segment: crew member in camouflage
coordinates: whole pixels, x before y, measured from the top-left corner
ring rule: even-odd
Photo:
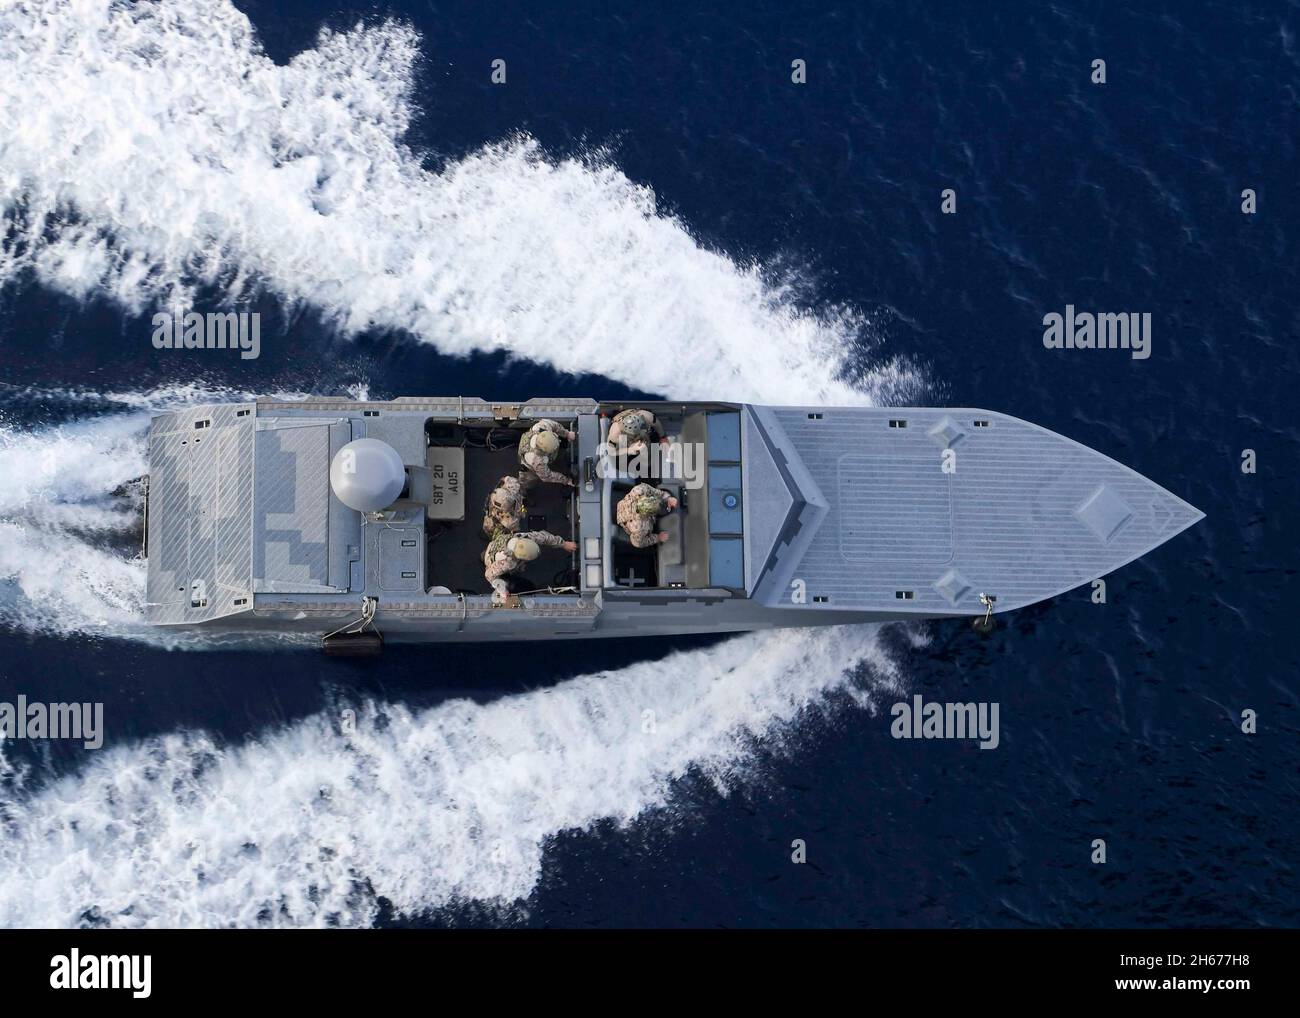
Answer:
[[[649,547],[668,540],[667,532],[655,532],[657,518],[678,507],[678,499],[666,491],[646,483],[640,483],[633,487],[619,502],[616,509],[616,520],[626,533],[631,544],[638,548]]]
[[[522,467],[536,475],[541,481],[575,486],[575,480],[565,473],[552,469],[551,463],[559,450],[559,439],[563,438],[571,442],[576,438],[575,433],[566,429],[556,421],[543,419],[536,422],[520,439],[518,450],[518,459]]]
[[[663,427],[649,410],[632,408],[621,411],[613,417],[606,439],[615,455],[633,457],[644,451],[650,441],[665,442],[666,438]]]
[[[526,513],[520,481],[516,476],[507,475],[502,477],[497,486],[489,496],[485,508],[482,526],[484,536],[490,538],[498,531],[513,533],[519,530],[525,519]]]
[[[510,594],[509,584],[506,578],[520,571],[528,563],[537,558],[541,546],[562,548],[571,553],[577,550],[577,544],[545,531],[533,531],[514,534],[499,531],[492,538],[484,554],[485,578],[493,589],[493,601],[498,604],[503,603]]]

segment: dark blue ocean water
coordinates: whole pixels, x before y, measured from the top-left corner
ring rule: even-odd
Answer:
[[[1300,919],[1296,590],[1298,250],[1300,11],[1285,4],[829,4],[754,3],[690,7],[570,3],[562,11],[515,3],[329,4],[240,2],[277,62],[313,45],[317,28],[397,13],[423,34],[411,143],[438,161],[523,130],[558,157],[606,144],[616,165],[686,223],[699,243],[736,259],[804,266],[806,307],[850,306],[875,315],[884,349],[920,366],[926,402],[992,408],[1037,422],[1125,463],[1206,512],[1202,523],[1109,578],[1109,603],[1094,606],[1084,588],[1009,617],[984,641],[961,622],[930,624],[928,647],[896,646],[911,690],[932,699],[1001,703],[1001,747],[891,740],[887,719],[833,699],[758,758],[728,795],[695,774],[678,782],[671,810],[555,835],[520,923],[543,926],[1294,926]],[[663,654],[664,645],[625,640],[516,652],[441,648],[432,678],[429,649],[390,649],[379,666],[326,662],[310,652],[178,654],[125,642],[22,634],[0,633],[2,700],[40,675],[52,699],[106,699],[118,718],[109,741],[124,744],[184,727],[208,729],[230,746],[326,707],[341,689],[423,707],[463,695],[483,701]],[[374,396],[460,392],[505,399],[543,394],[626,397],[626,385],[486,354],[455,360],[391,332],[339,339],[303,309],[284,317],[265,299],[277,338],[258,362],[204,364],[205,385],[331,391],[363,379]],[[29,281],[0,293],[0,363],[9,420],[57,421],[68,411],[18,391],[66,386],[137,391],[193,378],[193,365],[149,358],[121,338],[141,323],[98,294],[79,301]],[[1140,362],[1120,353],[1044,350],[1041,316],[1065,307],[1153,314],[1153,356]],[[492,923],[472,902],[420,917],[381,912],[384,923]],[[44,782],[83,766],[81,750],[61,748],[32,759]],[[508,85],[490,85],[488,63],[508,59]],[[956,190],[958,214],[940,215],[941,189]],[[807,60],[807,85],[790,84],[792,59]],[[1108,842],[1107,865],[1089,863],[1094,838]],[[1258,711],[1258,734],[1240,733],[1242,710]],[[1258,214],[1241,213],[1242,189],[1258,192]],[[790,864],[794,838],[807,842],[807,865]],[[1089,82],[1092,59],[1106,60],[1107,83]],[[1258,473],[1240,471],[1242,449],[1256,450]]]

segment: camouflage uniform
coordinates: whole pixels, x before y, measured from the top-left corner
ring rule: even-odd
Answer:
[[[649,547],[659,543],[657,536],[657,518],[669,511],[668,505],[669,493],[646,483],[641,483],[632,488],[618,503],[616,511],[616,521],[626,531],[633,546],[639,548]]]
[[[507,544],[513,537],[530,538],[541,547],[563,547],[565,539],[545,531],[536,531],[513,534],[499,531],[493,537],[484,553],[485,578],[493,588],[495,596],[504,599],[510,592],[505,577],[521,570],[527,564],[522,560],[517,558],[507,550]]]
[[[521,438],[518,449],[518,458],[521,466],[533,473],[544,482],[559,483],[574,486],[574,480],[566,474],[552,469],[550,457],[532,448],[530,444],[533,435],[549,430],[559,438],[573,441],[575,437],[574,433],[567,430],[556,421],[544,419],[536,422]]]
[[[482,525],[484,536],[491,538],[498,530],[513,534],[523,524],[526,514],[521,486],[517,477],[507,475],[502,478],[488,499]]]
[[[633,456],[645,449],[648,442],[661,440],[664,436],[664,430],[650,411],[636,408],[620,411],[613,419],[607,435],[607,440],[615,454]],[[626,443],[626,449],[619,448],[620,440]]]

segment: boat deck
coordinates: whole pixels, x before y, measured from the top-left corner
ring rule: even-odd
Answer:
[[[430,587],[444,586],[453,592],[472,594],[490,594],[492,589],[485,579],[482,557],[488,541],[480,529],[486,500],[503,474],[517,475],[519,468],[516,447],[494,449],[466,447],[465,520],[448,524],[427,522],[428,566],[425,574]],[[525,485],[525,503],[529,513],[526,530],[547,530],[569,540],[574,532],[571,488],[535,481]],[[520,579],[521,589],[538,589],[552,584],[569,585],[574,582],[571,556],[555,550],[543,549],[542,554]]]
[[[1091,581],[1137,558],[1203,517],[1198,510],[1127,467],[1065,437],[1012,417],[976,409],[753,408],[753,414],[776,446],[806,471],[795,500],[804,513],[803,523],[780,551],[784,587],[794,577],[806,582],[808,599],[825,598],[817,607],[939,615],[981,614],[980,592],[995,596],[997,612],[1023,606]],[[945,455],[953,463],[951,473],[942,469]]]

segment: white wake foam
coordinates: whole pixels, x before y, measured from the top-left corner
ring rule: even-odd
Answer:
[[[140,499],[129,490],[129,483],[147,472],[147,430],[150,414],[198,402],[229,402],[251,398],[249,394],[180,384],[143,392],[99,393],[82,389],[10,390],[0,394],[0,410],[10,420],[0,420],[0,576],[0,624],[26,632],[125,638],[171,648],[245,645],[245,638],[184,634],[149,626],[144,619],[145,569],[138,546],[142,524]],[[100,412],[95,416],[81,416],[64,423],[32,428],[13,423],[13,406],[33,403],[74,412],[88,404]],[[301,394],[279,393],[285,399]]]
[[[7,835],[0,843],[0,925],[72,925],[95,921],[121,926],[359,925],[373,922],[381,895],[405,916],[473,900],[506,907],[528,897],[540,876],[543,852],[551,836],[610,818],[622,824],[667,801],[676,782],[693,773],[725,790],[742,777],[758,737],[769,749],[791,722],[833,690],[893,681],[892,664],[864,629],[745,636],[706,650],[572,679],[555,688],[478,705],[463,700],[416,713],[387,704],[387,726],[376,725],[373,707],[361,711],[355,734],[339,734],[335,720],[322,714],[242,746],[222,749],[201,733],[181,733],[97,756],[82,773],[7,804]],[[844,668],[866,654],[872,671],[852,681]]]
[[[146,472],[145,441],[148,415],[132,413],[28,432],[0,424],[0,529],[0,620],[10,626],[39,631],[119,633],[143,626],[144,563],[105,547],[99,538],[138,527],[139,515],[126,499],[114,499],[113,490]]]
[[[30,0],[0,9],[0,204],[11,230],[0,247],[0,280],[31,272],[44,283],[74,295],[109,295],[137,312],[205,283],[241,293],[260,285],[290,302],[310,304],[350,332],[375,326],[407,331],[451,354],[499,350],[571,373],[595,373],[674,398],[846,402],[856,391],[836,376],[852,344],[865,342],[861,318],[845,310],[811,314],[787,299],[794,277],[774,278],[697,245],[681,221],[658,212],[653,192],[628,180],[602,153],[551,159],[528,137],[513,138],[430,170],[404,143],[418,36],[392,20],[340,34],[323,31],[316,46],[280,67],[262,53],[246,17],[225,0],[120,4],[99,0]],[[865,379],[875,384],[903,381],[892,364]]]
[[[789,298],[794,283],[704,249],[603,155],[551,159],[530,138],[514,138],[437,167],[426,167],[404,144],[416,34],[393,21],[320,37],[315,48],[278,67],[261,53],[246,18],[225,0],[111,3],[106,0],[32,0],[0,7],[0,283],[31,278],[76,296],[108,296],[135,312],[213,285],[242,296],[255,287],[319,310],[347,331],[377,326],[402,330],[451,354],[499,350],[569,372],[592,372],[673,397],[790,402],[860,402],[909,378],[896,364],[845,380],[841,365],[861,362],[864,323],[850,311],[806,312]],[[867,661],[872,682],[895,680],[874,628],[759,634],[479,706],[462,701],[419,712],[388,704],[364,710],[357,735],[343,737],[325,714],[228,748],[196,732],[97,753],[82,772],[29,792],[0,759],[0,924],[206,925],[371,923],[382,895],[406,915],[467,901],[525,901],[536,885],[547,841],[559,833],[670,806],[677,780],[695,772],[725,787],[746,775],[757,738],[766,744],[848,682],[848,668]],[[47,464],[0,504],[0,581],[8,575],[22,624],[135,633],[143,587],[139,567],[119,556],[95,558],[95,540],[119,524],[103,493],[140,471],[146,394],[137,411],[39,432],[4,431],[4,454]],[[66,573],[97,594],[87,603],[51,580]]]

